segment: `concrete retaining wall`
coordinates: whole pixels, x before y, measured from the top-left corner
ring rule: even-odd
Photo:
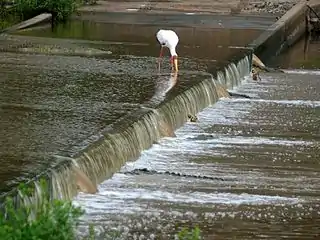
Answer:
[[[0,31],[0,33],[8,33],[23,29],[30,27],[33,27],[39,24],[44,24],[42,23],[50,22],[52,18],[52,14],[50,13],[43,13],[27,20],[21,22],[17,24],[4,29]]]
[[[315,34],[320,32],[320,1],[316,0],[318,1],[312,1],[308,4],[310,8],[308,10],[308,20],[312,20],[313,23],[309,23],[308,28],[308,30],[314,33]]]
[[[305,33],[307,24],[306,19],[306,14],[307,10],[306,1],[303,0],[297,4],[290,10],[280,19],[276,23],[271,26],[255,40],[248,46],[253,48],[255,53],[263,62],[267,62],[270,58],[278,55],[284,50],[296,43]]]

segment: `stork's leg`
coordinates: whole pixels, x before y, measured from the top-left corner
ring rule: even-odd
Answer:
[[[172,73],[174,70],[174,66],[173,57],[170,58],[171,68]]]
[[[158,59],[159,63],[163,55],[163,45],[161,45],[160,54]]]
[[[163,55],[163,47],[161,44],[160,54],[158,60],[158,67],[160,73],[161,62],[161,59]]]

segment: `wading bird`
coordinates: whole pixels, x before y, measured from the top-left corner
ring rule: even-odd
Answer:
[[[170,60],[172,68],[172,70],[178,72],[178,56],[176,52],[176,47],[179,41],[179,38],[175,32],[171,30],[164,30],[162,29],[158,31],[156,35],[157,39],[161,46],[161,48],[159,58],[159,71],[160,69],[160,64],[161,58],[163,54],[163,48],[166,47],[169,49],[171,55]]]

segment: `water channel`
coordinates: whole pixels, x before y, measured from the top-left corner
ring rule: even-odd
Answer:
[[[127,163],[119,172],[99,186],[99,193],[94,195],[80,193],[74,201],[85,208],[87,212],[80,227],[80,233],[85,235],[89,223],[94,224],[98,235],[115,239],[174,239],[175,233],[185,227],[199,226],[205,239],[317,239],[320,235],[320,194],[319,189],[320,127],[320,97],[319,93],[320,66],[318,60],[319,42],[313,42],[308,51],[304,53],[304,40],[302,40],[275,60],[277,66],[289,69],[283,74],[262,74],[262,82],[255,82],[247,78],[243,84],[233,91],[251,96],[254,99],[222,99],[217,103],[201,112],[196,123],[189,122],[176,131],[176,138],[165,138],[148,150],[144,151],[137,161]],[[307,65],[305,59],[313,64]]]
[[[275,64],[292,69],[282,74],[261,74],[262,82],[254,82],[247,76],[242,85],[232,90],[249,95],[253,99],[231,98],[222,98],[217,103],[206,108],[198,114],[198,122],[188,122],[175,132],[176,137],[166,137],[155,143],[150,149],[143,151],[138,160],[128,162],[110,178],[99,185],[99,193],[93,195],[81,193],[73,199],[76,204],[83,206],[86,212],[79,227],[79,235],[87,235],[89,223],[93,223],[97,234],[103,239],[174,239],[174,234],[183,227],[199,226],[205,239],[316,239],[320,233],[319,149],[320,102],[319,65],[314,65],[313,70],[295,70],[299,64],[293,62],[288,66],[285,56],[292,56],[299,44],[281,57]],[[131,32],[139,36],[139,31],[149,33],[149,40],[132,38],[125,43],[122,32],[113,27],[115,33],[97,37],[99,25],[90,26],[85,29],[93,34],[83,34],[83,29],[71,34],[67,25],[53,34],[43,28],[36,32],[22,31],[2,54],[4,58],[0,61],[2,90],[0,96],[1,110],[1,139],[0,156],[2,167],[0,171],[2,192],[7,191],[19,181],[29,179],[47,168],[59,164],[60,158],[56,156],[72,157],[91,143],[92,136],[99,137],[102,131],[113,126],[113,122],[144,108],[155,108],[165,99],[173,98],[201,82],[213,77],[209,74],[227,63],[229,58],[241,52],[238,47],[245,46],[261,33],[262,29],[248,30],[238,42],[235,37],[241,33],[240,29],[219,30],[219,36],[214,43],[207,38],[213,33],[206,29],[184,28],[187,37],[178,49],[181,54],[179,77],[169,74],[169,64],[165,63],[161,74],[157,73],[155,63],[160,46],[150,39],[158,25],[151,28],[130,26]],[[238,71],[244,71],[245,65],[238,65]],[[187,97],[197,100],[196,94]]]
[[[131,119],[138,118],[145,107],[151,109],[159,105],[165,99],[170,99],[201,81],[211,77],[210,72],[229,62],[232,57],[244,51],[241,47],[253,40],[263,30],[263,24],[252,30],[234,29],[216,30],[219,37],[215,42],[210,41],[211,31],[207,28],[182,27],[180,35],[185,36],[179,46],[179,59],[180,71],[179,76],[171,75],[168,57],[163,61],[161,73],[157,71],[156,59],[159,53],[159,46],[154,37],[154,33],[159,25],[136,25],[92,22],[75,20],[63,26],[58,26],[52,34],[50,26],[45,25],[19,32],[14,35],[2,35],[0,43],[1,52],[0,69],[1,83],[3,87],[0,91],[1,130],[0,159],[2,166],[0,173],[0,189],[3,194],[22,181],[30,180],[48,169],[56,166],[67,157],[72,157],[98,139],[103,131],[112,128],[112,124],[131,115]],[[242,31],[246,32],[241,42],[236,43],[233,38]],[[132,29],[130,34],[134,37],[128,37],[128,29]],[[148,38],[136,38],[147,34]],[[110,32],[106,35],[105,29]]]
[[[256,83],[249,80],[236,90],[254,97],[254,99],[224,99],[198,114],[198,123],[188,123],[176,132],[177,137],[164,139],[142,154],[138,160],[127,164],[109,180],[102,183],[99,187],[100,192],[95,195],[81,194],[74,200],[86,209],[87,213],[83,220],[81,231],[85,232],[88,222],[97,226],[98,231],[116,232],[120,235],[119,239],[173,239],[174,233],[183,227],[193,227],[198,225],[203,232],[204,239],[316,239],[320,233],[319,177],[320,135],[319,129],[320,119],[319,78],[320,72],[305,71],[303,75],[299,70],[284,74],[264,74],[262,82]]]

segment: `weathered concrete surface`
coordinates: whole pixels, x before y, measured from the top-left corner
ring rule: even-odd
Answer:
[[[243,0],[232,0],[228,1],[220,0],[203,0],[197,1],[193,0],[175,1],[177,0],[167,1],[153,1],[98,1],[98,5],[92,6],[85,6],[80,9],[81,12],[142,12],[153,13],[170,12],[174,13],[178,12],[195,13],[236,14],[242,13],[245,14],[283,14],[295,4],[297,0],[286,1],[272,0],[267,2],[259,0],[255,1]]]
[[[29,27],[35,26],[35,25],[44,23],[50,21],[52,17],[52,14],[48,13],[45,13],[38,15],[32,18],[17,24],[13,26],[7,28],[0,31],[0,33],[8,33],[12,32]]]
[[[317,0],[309,0],[308,3],[308,5],[312,7],[313,8],[315,8],[315,10],[320,11],[320,2]]]
[[[308,29],[309,33],[312,29],[312,32],[320,32],[320,2],[315,0],[311,1],[308,4],[311,8],[308,9],[308,17],[307,17],[309,25],[308,24]]]
[[[72,157],[101,137],[101,132],[124,119],[134,120],[146,113],[144,107],[153,108],[157,106],[166,98],[172,98],[208,77],[207,72],[213,70],[215,66],[226,63],[227,58],[237,53],[241,53],[244,49],[230,48],[224,43],[232,44],[234,36],[242,35],[240,31],[234,33],[226,31],[216,32],[215,42],[208,40],[209,29],[196,30],[192,28],[195,33],[188,38],[186,33],[184,42],[178,50],[181,54],[180,63],[180,72],[177,79],[173,79],[169,73],[169,59],[164,61],[162,75],[156,71],[156,62],[159,52],[159,46],[155,39],[150,37],[149,41],[145,42],[143,38],[137,39],[133,42],[125,42],[133,31],[126,35],[127,29],[121,31],[115,28],[115,39],[101,31],[101,35],[95,35],[95,25],[91,24],[89,28],[73,29],[75,34],[80,34],[73,39],[62,39],[41,37],[0,35],[1,56],[0,65],[0,81],[3,86],[0,91],[0,133],[2,137],[0,141],[0,159],[1,163],[0,176],[1,181],[0,192],[7,191],[19,181],[25,181],[58,164],[65,157]],[[244,45],[252,40],[258,32],[252,35],[248,34],[244,36],[242,41]],[[204,35],[206,39],[196,41],[196,33]],[[84,36],[94,36],[99,39],[80,39]],[[147,29],[142,26],[143,32]],[[149,34],[154,36],[154,31]]]
[[[81,151],[100,137],[101,131],[124,118],[136,119],[145,113],[144,107],[153,108],[162,102],[164,97],[173,97],[208,77],[204,72],[213,71],[217,61],[225,61],[236,51],[242,52],[236,48],[228,48],[228,44],[243,47],[249,34],[241,34],[237,31],[233,36],[232,31],[221,31],[224,36],[219,38],[218,30],[214,36],[209,27],[197,30],[194,25],[188,29],[182,28],[179,33],[187,39],[188,33],[193,32],[189,40],[181,43],[181,55],[185,54],[185,58],[181,57],[179,80],[172,84],[172,77],[168,74],[160,75],[155,72],[155,63],[159,48],[158,44],[153,37],[157,24],[150,29],[142,27],[139,34],[148,32],[153,44],[141,45],[135,43],[143,43],[146,39],[139,39],[126,45],[121,42],[129,38],[130,34],[137,37],[138,28],[134,27],[127,35],[129,27],[121,32],[114,23],[114,32],[121,44],[103,44],[90,41],[64,41],[40,38],[1,36],[2,40],[1,81],[3,87],[1,91],[1,131],[2,139],[0,153],[3,168],[1,168],[2,191],[14,186],[18,181],[29,179],[48,168],[58,164],[60,157],[70,157]],[[162,93],[159,99],[153,97],[158,88],[169,89],[170,85],[170,91]],[[76,52],[67,57],[60,48],[72,49]],[[97,52],[91,54],[92,58],[88,58],[88,46]],[[91,26],[87,32],[79,34],[91,37],[90,31],[95,28]],[[195,55],[199,48],[208,55]],[[107,37],[99,36],[103,42],[111,36],[110,31]],[[244,36],[240,43],[233,40],[243,35]],[[80,53],[76,51],[77,47],[82,49]],[[132,16],[131,23],[137,15]],[[184,50],[191,47],[192,51]],[[190,16],[187,19],[197,19]],[[113,42],[117,39],[108,39]],[[167,62],[164,67],[169,67]],[[135,57],[132,53],[138,53]],[[98,31],[104,33],[108,31]]]
[[[268,62],[268,66],[277,68],[286,69],[312,69],[316,70],[320,68],[320,41],[312,38],[313,37],[309,35],[303,38],[293,46],[289,49],[281,54],[277,58],[273,58]]]
[[[270,57],[278,55],[284,50],[295,43],[300,38],[301,38],[306,31],[306,12],[307,8],[306,5],[306,1],[302,0],[291,9],[274,24],[269,28],[248,46],[254,49],[255,53],[263,62],[267,62]]]
[[[0,191],[7,190],[21,180],[27,180],[57,164],[60,160],[56,156],[70,157],[91,143],[88,139],[98,138],[101,131],[130,114],[135,115],[146,103],[150,107],[155,106],[162,101],[161,97],[150,102],[159,84],[165,87],[170,84],[170,75],[158,75],[156,71],[155,58],[116,56],[106,59],[97,59],[72,56],[51,56],[39,54],[9,53],[1,53],[0,68],[0,80],[2,87],[0,91],[0,113],[1,117],[0,126],[0,159],[1,165],[0,176],[1,182]],[[179,77],[179,84],[183,89],[207,77],[195,73],[192,77],[182,71]],[[197,70],[198,63],[186,60],[181,64],[181,69]]]

